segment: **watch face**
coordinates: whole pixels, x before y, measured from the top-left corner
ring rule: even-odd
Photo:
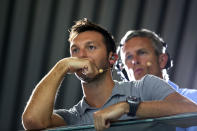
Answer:
[[[140,102],[140,98],[138,97],[133,96],[129,96],[128,98],[127,96],[127,102],[132,103],[139,103]]]
[[[131,116],[136,116],[136,113],[139,105],[141,101],[140,97],[130,96],[129,97],[128,96],[126,100],[129,105],[130,109],[129,108],[129,113],[126,115]]]

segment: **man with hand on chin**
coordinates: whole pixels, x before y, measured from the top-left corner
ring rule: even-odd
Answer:
[[[69,41],[70,43],[70,50],[71,56],[60,60],[38,84],[35,88],[27,104],[22,116],[22,120],[24,128],[29,130],[38,129],[44,129],[50,127],[64,126],[69,125],[94,124],[96,130],[102,130],[109,127],[111,121],[129,119],[135,116],[144,118],[165,116],[188,112],[193,112],[197,111],[197,105],[188,100],[177,93],[165,82],[154,76],[146,76],[141,81],[135,82],[117,82],[112,80],[111,72],[111,68],[117,59],[116,48],[113,38],[104,28],[92,23],[86,19],[83,19],[76,22],[76,23],[71,29]],[[83,97],[80,102],[70,109],[62,109],[54,110],[54,104],[58,89],[64,77],[67,73],[74,73],[81,82],[83,93]],[[153,93],[152,90],[156,91],[158,94]],[[131,102],[135,100],[135,104]]]

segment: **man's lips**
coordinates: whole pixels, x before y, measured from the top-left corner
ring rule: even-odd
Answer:
[[[134,73],[134,74],[138,74],[137,75],[141,73],[143,70],[142,68],[139,68],[135,70]]]

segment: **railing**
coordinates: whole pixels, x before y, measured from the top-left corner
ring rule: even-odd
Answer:
[[[133,119],[125,121],[120,121],[112,123],[110,128],[106,129],[106,131],[175,131],[176,129],[176,127],[182,127],[184,128],[192,126],[197,126],[197,112],[193,113],[189,113],[176,115],[164,117],[157,118],[141,119]],[[63,131],[74,130],[81,131],[79,130],[90,131],[94,131],[94,125],[74,125],[76,126],[71,126],[59,127],[51,129],[48,129],[48,131]]]

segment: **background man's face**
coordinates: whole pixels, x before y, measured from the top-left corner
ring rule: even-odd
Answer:
[[[127,72],[129,76],[130,80],[137,80],[141,79],[144,75],[148,74],[152,74],[158,76],[158,77],[162,77],[162,72],[159,63],[159,57],[155,55],[155,50],[152,44],[150,43],[153,42],[149,39],[144,37],[134,37],[126,42],[123,47],[122,49],[122,53],[121,57],[126,67]]]

